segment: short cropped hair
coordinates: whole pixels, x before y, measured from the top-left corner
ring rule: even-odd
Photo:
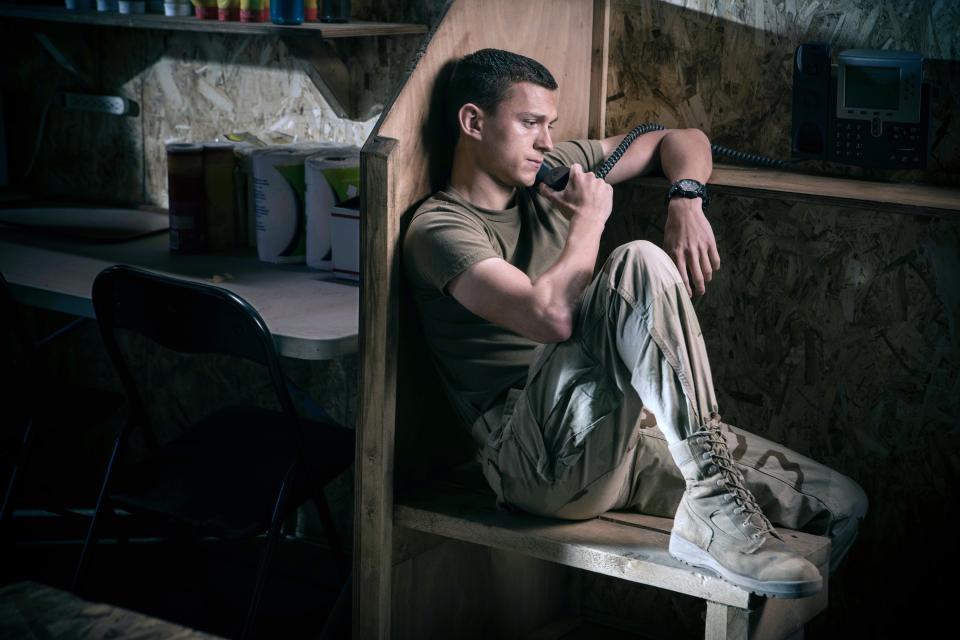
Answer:
[[[463,104],[472,103],[491,114],[505,98],[512,85],[521,82],[528,82],[550,90],[556,90],[558,86],[550,71],[537,61],[525,56],[508,51],[487,48],[467,55],[457,62],[450,77],[447,95],[447,113],[454,137],[459,133],[458,113]]]

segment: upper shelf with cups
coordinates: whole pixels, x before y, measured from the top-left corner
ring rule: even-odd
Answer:
[[[91,10],[71,10],[61,7],[0,4],[0,16],[32,20],[131,28],[218,33],[295,36],[299,35],[326,38],[348,38],[380,36],[414,35],[426,33],[426,25],[403,23],[370,22],[353,20],[343,23],[306,22],[295,26],[277,25],[270,22],[253,22],[201,20],[193,16],[168,16],[156,14],[124,14]]]

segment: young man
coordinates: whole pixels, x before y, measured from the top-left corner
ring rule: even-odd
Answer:
[[[656,131],[638,138],[603,182],[592,174],[623,137],[554,144],[550,132],[558,111],[556,83],[548,70],[534,60],[500,50],[481,50],[459,60],[451,76],[447,98],[456,140],[450,184],[417,210],[404,241],[404,262],[432,353],[448,393],[481,451],[485,476],[502,504],[547,516],[581,520],[612,509],[632,508],[647,513],[675,517],[669,552],[682,561],[712,570],[735,584],[764,595],[803,597],[819,591],[823,579],[813,564],[786,548],[767,516],[784,526],[831,536],[834,568],[850,547],[866,509],[866,498],[856,483],[798,454],[720,422],[707,355],[689,296],[702,293],[720,262],[712,230],[703,212],[712,164],[707,136],[696,130]],[[593,274],[601,233],[612,208],[612,184],[658,169],[669,181],[664,251],[649,242],[632,242],[615,249],[596,278]],[[561,191],[531,186],[543,160],[571,167],[569,184]],[[642,417],[644,408],[656,417],[656,427]]]

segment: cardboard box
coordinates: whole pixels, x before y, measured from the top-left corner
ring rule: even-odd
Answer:
[[[335,278],[359,282],[360,276],[360,260],[359,256],[360,234],[360,224],[359,197],[355,197],[331,208],[331,237],[333,270]]]

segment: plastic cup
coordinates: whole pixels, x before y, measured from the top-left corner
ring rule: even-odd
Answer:
[[[188,2],[180,2],[167,0],[164,4],[164,14],[171,17],[180,16],[189,16],[194,13],[192,5]]]
[[[119,0],[118,5],[119,14],[145,14],[146,4],[145,0]]]

